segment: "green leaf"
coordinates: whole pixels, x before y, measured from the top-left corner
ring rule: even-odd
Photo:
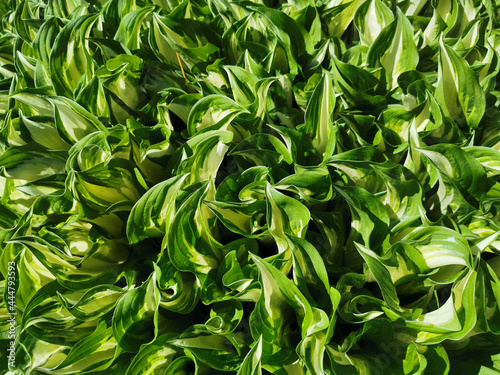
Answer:
[[[266,186],[267,205],[267,213],[268,211],[267,221],[269,230],[277,242],[279,252],[283,252],[288,248],[287,239],[288,236],[304,237],[308,225],[310,220],[310,213],[308,209],[298,201],[285,195],[268,185]]]
[[[4,176],[10,179],[20,179],[28,181],[34,181],[57,174],[64,173],[64,159],[60,153],[54,152],[43,152],[35,147],[27,146],[22,147],[10,148],[0,156],[0,167]]]
[[[334,95],[332,80],[328,72],[324,72],[322,78],[318,83],[308,103],[306,113],[304,126],[300,129],[304,134],[309,135],[312,139],[312,145],[324,160],[333,154],[335,147],[336,134],[335,127],[332,120],[333,112],[335,108],[335,93]]]
[[[204,202],[215,214],[224,225],[233,232],[237,233],[249,238],[262,236],[263,232],[265,232],[267,228],[261,225],[262,218],[265,216],[265,202],[259,201],[252,203],[230,203],[213,201],[215,202]]]
[[[187,128],[190,135],[193,136],[199,133],[207,131],[220,129],[225,130],[233,130],[234,126],[230,122],[241,114],[248,112],[245,109],[232,100],[222,95],[209,95],[198,101],[193,107],[189,114],[187,121]],[[236,126],[235,132],[240,129]]]
[[[312,50],[312,43],[309,34],[302,28],[291,18],[284,13],[268,7],[254,4],[250,2],[241,3],[245,8],[261,15],[260,18],[266,28],[270,30],[278,39],[281,46],[285,51],[287,59],[287,64],[292,74],[296,74],[300,67],[296,60],[303,54]]]
[[[357,9],[363,4],[363,0],[344,0],[330,5],[326,4],[323,16],[326,20],[326,24],[328,28],[328,35],[332,37],[336,37],[340,38],[346,31],[355,16]]]
[[[253,347],[248,353],[241,365],[240,369],[238,371],[237,375],[262,375],[261,363],[262,351],[262,336],[256,342]]]
[[[124,350],[128,352],[137,352],[142,344],[150,342],[156,337],[158,321],[158,307],[160,300],[159,292],[156,286],[156,276],[153,272],[147,280],[140,287],[129,290],[119,301],[114,312],[112,322],[113,334],[119,346]]]
[[[148,374],[152,372],[167,371],[171,368],[175,358],[180,354],[176,348],[168,344],[168,340],[171,338],[171,334],[166,334],[159,337],[152,342],[142,346],[141,348],[128,367],[125,375],[137,375]]]
[[[462,339],[469,333],[476,323],[477,315],[474,305],[475,292],[474,287],[477,275],[474,270],[469,270],[459,281],[454,284],[450,298],[439,309],[420,316],[416,322],[407,322],[406,325],[417,327],[428,326],[429,333],[424,329],[418,333],[416,343],[432,344],[439,343],[447,339],[458,340]]]
[[[172,157],[172,161],[177,161],[178,164],[175,167],[176,175],[189,174],[186,183],[191,184],[208,180],[211,177],[215,177],[219,168],[228,149],[228,144],[233,140],[233,133],[225,130],[212,130],[194,136],[189,141],[185,143],[183,147],[176,152],[178,159]]]
[[[96,22],[98,15],[89,14],[85,16],[75,18],[64,26],[55,39],[50,54],[50,72],[51,78],[55,91],[59,95],[72,97],[73,93],[81,79],[90,79],[90,76],[93,72],[94,66],[91,55],[88,38],[94,23]]]
[[[419,59],[418,51],[413,39],[413,33],[411,24],[402,12],[398,8],[397,16],[395,20],[384,28],[370,47],[367,57],[368,62],[372,67],[380,66],[384,68],[389,89],[395,88],[399,75],[404,72],[415,69],[417,66]]]
[[[390,219],[386,209],[378,199],[363,188],[355,187],[343,187],[337,189],[338,193],[345,199],[349,207],[352,216],[351,225],[353,229],[350,233],[349,237],[353,242],[360,238],[364,241],[363,245],[371,249],[375,250],[379,248],[388,234]]]
[[[258,268],[261,276],[262,293],[250,317],[250,325],[253,337],[258,339],[262,334],[263,356],[263,364],[272,364],[278,361],[284,365],[293,363],[297,357],[293,351],[289,350],[295,337],[305,337],[313,316],[313,312],[307,300],[294,284],[280,271],[255,255],[251,255]],[[301,329],[297,332],[288,327],[292,321],[296,321]]]
[[[34,116],[26,117],[20,112],[20,125],[25,127],[28,131],[33,141],[50,150],[57,151],[70,149],[70,145],[61,138],[54,122],[50,117]]]
[[[208,198],[208,194],[210,194],[210,183],[204,183],[201,187],[194,192],[182,205],[176,213],[168,229],[166,236],[166,241],[169,257],[176,268],[181,271],[188,271],[203,277],[211,270],[217,268],[222,260],[220,252],[209,225],[209,219],[215,215],[208,208],[203,206],[202,201]]]
[[[396,292],[396,288],[392,282],[389,271],[382,265],[376,253],[369,249],[359,244],[355,243],[356,247],[379,286],[385,301],[390,308],[398,310],[400,302]]]
[[[276,183],[274,187],[279,190],[289,191],[297,194],[300,198],[302,200],[309,203],[318,203],[330,200],[333,196],[333,192],[330,174],[328,172],[326,168],[313,167],[311,168],[298,168],[297,173],[284,178]]]
[[[152,6],[147,6],[142,8],[138,9],[126,14],[122,19],[119,27],[115,35],[115,39],[124,44],[129,50],[133,51],[138,50],[142,43],[140,37],[141,29],[147,18],[154,9]]]
[[[175,19],[168,17],[164,17],[154,12],[152,23],[150,30],[149,40],[152,50],[160,60],[174,65],[179,67],[179,62],[176,53],[179,54],[184,69],[190,71],[196,64],[215,60],[212,56],[219,51],[220,37],[209,25],[202,22],[190,19]]]
[[[187,176],[185,175],[171,178],[156,185],[147,191],[136,203],[131,210],[130,215],[127,221],[127,236],[131,244],[141,241],[147,238],[164,235],[167,229],[166,224],[170,222],[175,212],[175,199],[183,183]]]
[[[378,36],[385,27],[395,19],[392,12],[381,0],[371,0],[363,3],[356,12],[354,19],[354,23],[359,32],[364,43],[369,46],[376,40]]]
[[[457,146],[449,144],[440,144],[434,146],[418,149],[421,154],[425,155],[440,172],[450,178],[462,189],[469,193],[477,199],[480,199],[493,184],[487,180],[485,171],[481,164],[462,149]]]
[[[118,355],[120,351],[117,347],[117,344],[113,337],[111,328],[106,328],[106,323],[100,322],[94,333],[76,343],[66,357],[56,368],[50,369],[50,373],[59,374],[73,374],[88,373],[91,371],[98,371],[106,369]]]
[[[63,305],[72,315],[81,320],[93,320],[100,317],[113,310],[120,297],[125,293],[122,289],[112,285],[100,285],[93,288],[90,288],[77,302],[73,304],[61,294],[58,295]]]
[[[239,351],[241,344],[237,342],[242,339],[237,334],[224,335],[214,335],[202,325],[196,325],[176,338],[172,338],[167,342],[192,354],[197,360],[215,370],[226,371],[235,371],[240,365],[243,359]]]
[[[98,69],[95,73],[104,88],[110,92],[113,98],[113,102],[111,106],[112,111],[116,119],[121,122],[128,116],[119,113],[121,111],[129,112],[135,110],[144,102],[143,98],[145,94],[139,85],[144,67],[143,61],[137,56],[122,54],[107,60],[106,65]],[[119,100],[125,105],[120,105],[121,109],[116,108]]]
[[[54,104],[54,114],[56,127],[64,138],[63,139],[72,144],[76,143],[88,135],[98,130],[104,130],[104,127],[96,117],[74,102],[63,97],[62,97],[48,99]]]
[[[478,79],[468,63],[461,57],[441,39],[440,46],[438,81],[435,96],[445,115],[457,121],[459,116],[463,116],[466,123],[469,128],[474,129],[478,127],[485,112],[485,94],[478,81]]]

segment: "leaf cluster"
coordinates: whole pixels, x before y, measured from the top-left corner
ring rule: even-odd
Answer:
[[[0,201],[0,371],[16,374],[198,374],[276,375],[391,374],[498,374],[500,370],[500,93],[497,79],[500,68],[499,5],[491,0],[390,1],[374,0],[244,0],[12,0],[0,3]],[[11,313],[7,301],[16,298],[16,368],[9,368],[7,357]],[[12,261],[16,277],[9,278]]]

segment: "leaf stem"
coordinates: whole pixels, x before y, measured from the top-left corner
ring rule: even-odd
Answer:
[[[177,57],[178,61],[180,67],[184,78],[185,78],[185,79],[187,83],[187,78],[184,70],[182,64],[179,54],[176,52]]]

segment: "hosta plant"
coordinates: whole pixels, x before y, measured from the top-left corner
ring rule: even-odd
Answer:
[[[378,0],[182,0],[11,0],[0,3],[0,312],[0,370],[2,374],[209,375],[215,374],[340,375],[487,375],[500,373],[500,95],[497,76],[500,69],[499,3],[493,0],[386,1]]]

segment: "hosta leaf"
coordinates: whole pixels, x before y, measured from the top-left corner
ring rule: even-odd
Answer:
[[[472,129],[477,128],[485,112],[485,94],[481,87],[475,74],[466,61],[461,57],[441,39],[440,44],[439,73],[438,85],[436,89],[436,98],[445,114],[451,118],[456,120],[459,116],[463,116],[467,125]]]
[[[233,93],[236,102],[242,106],[247,106],[251,104],[255,101],[255,90],[258,80],[256,76],[237,66],[225,66],[224,68],[227,72]]]
[[[232,100],[224,96],[218,95],[211,96],[206,96],[195,104],[189,114],[187,121],[187,127],[188,131],[192,136],[202,131],[206,131],[214,129],[225,129],[232,128],[231,121],[240,114],[247,112],[245,109]]]
[[[96,71],[96,75],[104,87],[118,99],[113,101],[111,108],[116,119],[122,122],[122,118],[126,118],[126,115],[121,113],[121,111],[127,112],[135,110],[138,108],[143,100],[144,93],[140,88],[139,84],[143,69],[143,62],[138,56],[126,55],[121,54],[111,59],[107,60],[106,65],[100,68]],[[119,100],[124,104],[120,109],[116,108]]]
[[[110,207],[112,204],[120,202],[134,203],[138,200],[143,189],[130,163],[122,159],[112,159],[106,164],[100,164],[85,171],[75,173],[74,187],[76,193],[81,197],[81,201],[85,203],[90,209],[95,210],[102,211]]]
[[[305,206],[298,201],[285,195],[268,185],[266,188],[267,204],[267,209],[268,213],[267,220],[270,233],[272,234],[276,241],[280,252],[284,251],[288,248],[287,241],[288,236],[304,237],[310,218],[310,212]]]
[[[393,12],[380,0],[371,0],[363,3],[358,9],[355,14],[354,23],[358,29],[362,37],[365,44],[369,46],[374,42],[384,27],[394,20]]]
[[[52,176],[56,174],[64,172],[64,160],[61,154],[56,152],[49,153],[47,152],[43,153],[35,147],[31,147],[27,145],[26,147],[10,148],[0,156],[0,166],[4,176],[13,179],[20,179],[28,181],[35,181],[45,177]]]
[[[192,354],[197,360],[213,369],[223,371],[234,371],[240,364],[243,359],[238,351],[238,337],[234,335],[213,335],[202,326],[195,326],[193,329],[189,330],[178,337],[168,340],[169,343]]]
[[[296,74],[300,66],[296,63],[298,58],[307,51],[308,53],[312,48],[312,43],[309,34],[292,19],[285,14],[274,9],[263,6],[256,5],[249,2],[244,4],[245,8],[258,13],[262,15],[262,19],[265,27],[269,28],[276,36],[285,52],[288,60],[287,63],[291,73]]]
[[[182,64],[185,64],[184,68],[189,70],[196,64],[210,61],[213,55],[219,51],[219,40],[220,36],[208,25],[199,21],[188,19],[174,19],[167,17],[163,17],[154,12],[150,38],[150,42],[153,50],[160,60],[176,65],[180,65],[176,53],[179,54]]]
[[[413,343],[408,346],[403,364],[405,375],[410,374],[414,375],[427,373],[434,374],[448,374],[450,367],[449,359],[445,349],[441,346],[428,346],[415,344]]]
[[[476,307],[478,311],[478,325],[475,329],[481,332],[490,332],[498,333],[500,328],[499,324],[500,312],[498,308],[498,297],[499,299],[498,288],[499,282],[498,277],[487,262],[480,262],[476,287],[477,292],[483,297],[478,299],[476,303]]]
[[[262,351],[262,338],[259,338],[252,349],[249,352],[242,363],[237,375],[262,375],[261,363]]]
[[[274,187],[279,190],[284,190],[296,193],[299,195],[300,199],[310,203],[317,203],[329,200],[333,195],[330,176],[327,170],[322,168],[304,168],[303,170],[299,170],[294,174],[279,181],[277,183]]]
[[[250,168],[253,166],[263,166],[271,164],[277,164],[283,161],[290,164],[293,160],[291,154],[284,143],[276,137],[270,134],[263,133],[259,133],[248,137],[244,140],[238,143],[238,145],[232,149],[229,155],[234,156],[239,166],[245,167],[245,169]]]
[[[241,173],[232,174],[226,177],[217,188],[216,197],[217,201],[232,202],[238,202],[242,201],[259,202],[258,195],[254,189],[258,189],[260,187],[264,189],[267,181],[268,181],[270,172],[269,168],[262,166],[256,166],[258,167],[253,167],[246,170]],[[263,197],[263,193],[259,196]]]
[[[174,360],[178,355],[178,350],[167,343],[171,335],[162,335],[152,342],[142,347],[132,361],[125,374],[128,375],[138,375],[161,371],[163,370],[168,371]]]
[[[110,105],[106,100],[104,87],[97,77],[98,76],[94,76],[85,86],[80,89],[76,95],[76,102],[85,108],[93,115],[99,118],[110,118]]]
[[[313,324],[311,328],[308,332],[308,336],[301,341],[298,348],[299,354],[305,364],[305,366],[311,374],[324,374],[324,363],[325,345],[328,340],[327,332],[330,324],[326,313],[320,309],[313,308]]]
[[[343,100],[346,100],[349,105],[358,105],[360,104],[377,105],[384,102],[386,100],[380,95],[375,95],[375,89],[379,85],[380,81],[372,74],[363,69],[350,64],[344,63],[335,58],[332,65],[332,73],[335,84],[335,88],[339,90],[344,96]]]
[[[33,297],[26,306],[22,318],[21,329],[25,330],[40,340],[61,345],[72,346],[95,331],[98,322],[82,322],[76,319],[63,308],[56,295],[56,291],[59,286],[56,282],[50,282],[35,292]]]
[[[22,355],[24,359],[20,361],[18,366],[17,371],[29,371],[36,368],[42,367],[44,364],[49,363],[55,366],[63,361],[68,351],[66,345],[43,343],[34,337],[23,332],[20,337],[25,346],[17,350],[15,355]]]
[[[436,167],[443,174],[454,180],[459,187],[473,195],[476,199],[480,199],[481,195],[486,193],[491,186],[491,182],[487,182],[486,178],[486,174],[481,164],[475,160],[463,150],[454,145],[448,144],[441,144],[426,148],[418,149],[419,152],[427,157]]]
[[[141,45],[140,34],[143,24],[145,20],[153,10],[154,8],[150,6],[148,6],[138,9],[126,14],[121,21],[118,29],[115,35],[115,39],[126,45],[129,50],[133,51],[138,49]]]
[[[191,273],[187,272],[182,272],[176,269],[168,258],[165,251],[159,256],[158,265],[154,267],[158,275],[158,285],[160,292],[160,306],[165,309],[180,313],[187,314],[191,312],[195,307],[199,300],[200,288],[196,281],[196,277]]]
[[[376,253],[369,249],[359,244],[355,243],[356,247],[366,264],[379,286],[385,301],[390,308],[398,310],[400,302],[396,292],[396,288],[392,282],[389,271],[381,264]]]
[[[233,140],[233,133],[223,130],[213,130],[197,135],[189,140],[182,149],[178,150],[177,154],[180,160],[176,170],[177,175],[189,173],[187,182],[191,184],[197,182],[205,181],[215,176],[222,162],[225,153],[228,149],[228,144]]]
[[[283,273],[256,256],[251,257],[257,265],[261,276],[262,294],[250,318],[252,336],[258,337],[262,334],[263,356],[263,364],[272,363],[278,361],[284,364],[292,364],[296,357],[294,352],[286,350],[291,344],[296,336],[305,336],[313,315],[312,309],[306,299],[293,283]],[[299,332],[286,327],[292,320],[297,321],[300,328]],[[261,324],[256,324],[257,320]]]
[[[436,2],[432,4],[434,9],[434,16],[439,16],[445,23],[447,25],[447,29],[451,29],[455,24],[457,20],[458,12],[459,4],[458,6],[458,1],[454,0],[446,0],[442,2]]]
[[[323,17],[327,20],[326,22],[328,29],[328,34],[333,37],[341,37],[344,33],[352,21],[355,16],[357,9],[363,4],[363,0],[355,0],[351,1],[347,0],[336,2],[330,4],[326,4],[324,13]]]
[[[112,326],[113,330],[113,334],[119,346],[124,350],[128,352],[137,352],[142,344],[150,342],[155,338],[157,332],[158,316],[158,307],[160,300],[159,292],[156,286],[156,276],[153,272],[147,280],[140,287],[130,290],[119,300],[113,315]]]
[[[379,248],[387,235],[389,227],[390,219],[388,214],[381,202],[363,188],[355,187],[344,187],[336,190],[345,199],[350,209],[352,217],[352,229],[350,236],[354,242],[360,236],[363,240],[365,246],[374,249]]]
[[[30,117],[26,117],[20,112],[20,125],[26,127],[33,141],[50,150],[58,151],[59,150],[68,150],[70,146],[60,135],[51,117],[34,116]]]
[[[11,98],[17,101],[16,105],[22,107],[23,113],[29,115],[47,115],[52,116],[54,113],[53,109],[53,105],[46,96],[44,92],[42,93],[32,90],[25,90],[14,93],[11,93]]]
[[[210,183],[204,183],[201,187],[190,196],[183,204],[176,213],[166,235],[166,240],[169,257],[176,268],[182,271],[189,271],[199,275],[205,275],[212,269],[217,268],[221,260],[219,250],[214,247],[214,241],[213,236],[208,225],[208,220],[213,214],[207,207],[203,207],[202,201],[208,198]]]
[[[390,178],[381,172],[380,175],[385,181],[387,189],[387,194],[383,204],[390,209],[388,209],[391,222],[392,231],[398,231],[409,225],[420,218],[424,209],[421,202],[422,202],[423,193],[421,187],[416,180],[403,181]],[[392,228],[394,222],[398,223]]]
[[[289,236],[289,240],[291,244],[292,252],[294,263],[294,273],[298,286],[302,293],[312,301],[316,301],[319,306],[323,307],[328,305],[330,297],[330,290],[328,279],[328,275],[324,264],[320,254],[308,241],[299,237]]]
[[[107,313],[113,309],[121,296],[126,292],[121,289],[112,285],[99,285],[99,286],[89,289],[81,298],[77,303],[73,304],[68,301],[62,294],[58,294],[64,307],[75,317],[81,320],[93,320]]]
[[[477,317],[477,313],[474,306],[475,293],[474,289],[477,273],[473,270],[469,270],[460,281],[454,284],[452,291],[452,295],[444,305],[438,310],[424,314],[414,323],[408,322],[409,326],[421,327],[422,324],[429,326],[431,332],[420,331],[417,337],[417,343],[433,344],[441,342],[447,338],[458,340],[466,336],[475,325]],[[438,329],[438,332],[433,332],[434,329]]]
[[[373,66],[382,66],[385,71],[389,88],[391,89],[396,86],[397,78],[403,72],[415,69],[419,61],[419,57],[417,49],[413,39],[413,33],[410,22],[402,12],[398,10],[396,19],[382,30],[371,46],[367,58],[369,64]]]
[[[105,322],[101,322],[97,327],[94,333],[76,343],[63,361],[55,368],[49,369],[50,373],[59,374],[77,374],[88,373],[95,371],[105,370],[119,353],[116,342],[113,337],[111,328],[106,328]]]
[[[335,142],[336,138],[335,129],[332,119],[333,112],[335,107],[335,93],[334,95],[332,80],[328,72],[324,72],[313,93],[307,106],[305,117],[305,123],[301,130],[304,134],[309,135],[312,139],[312,144],[319,154],[325,159],[329,157],[333,154],[335,147]]]
[[[266,202],[259,201],[252,203],[232,203],[218,202],[204,202],[215,214],[224,225],[234,232],[250,238],[262,236],[262,230],[268,229],[261,225],[261,221],[265,214]]]
[[[54,104],[54,110],[55,124],[63,138],[64,139],[73,144],[77,142],[86,136],[98,130],[102,130],[105,128],[96,117],[74,102],[62,97],[48,99]]]
[[[485,169],[488,177],[495,176],[497,175],[500,169],[500,152],[494,149],[488,148],[486,147],[475,146],[471,147],[463,148],[467,153],[476,159]]]
[[[8,241],[11,243],[25,246],[50,273],[57,279],[60,284],[68,288],[75,289],[82,289],[92,287],[101,283],[114,283],[119,277],[121,270],[121,265],[129,254],[122,244],[110,241],[98,240],[92,250],[87,253],[83,259],[71,256],[63,255],[58,248],[49,243],[45,240],[32,236],[19,237]]]
[[[16,29],[20,37],[21,37],[27,42],[31,42],[35,35],[35,30],[32,29],[28,23],[24,21],[33,18],[32,12],[28,1],[22,1],[16,10],[14,17],[14,22],[16,26]]]
[[[416,230],[406,236],[401,242],[409,245],[418,251],[421,255],[426,267],[430,269],[448,266],[459,266],[458,271],[465,267],[472,267],[471,251],[467,242],[464,237],[449,229],[444,228],[425,227]],[[421,273],[426,269],[420,269]],[[415,262],[419,259],[415,257]],[[424,265],[420,263],[420,268]],[[435,277],[439,276],[439,272]]]
[[[43,69],[48,69],[49,65],[50,57],[50,51],[53,44],[62,27],[64,27],[64,23],[60,20],[62,19],[55,17],[53,17],[46,20],[45,21],[38,30],[33,41],[33,48],[35,55],[43,64]]]
[[[210,312],[210,317],[205,324],[207,329],[211,332],[217,334],[228,334],[234,331],[239,325],[243,316],[243,309],[241,303],[238,301],[222,301],[214,304]]]
[[[127,222],[127,236],[130,243],[136,243],[149,237],[164,235],[167,229],[166,223],[170,222],[174,214],[175,202],[175,198],[187,176],[185,175],[171,178],[156,185],[140,198],[131,210],[129,218]]]
[[[94,68],[92,62],[88,39],[90,31],[97,19],[97,15],[86,15],[88,16],[76,18],[65,25],[55,39],[50,55],[50,69],[51,79],[57,94],[71,97],[79,81],[85,76],[89,80]]]

